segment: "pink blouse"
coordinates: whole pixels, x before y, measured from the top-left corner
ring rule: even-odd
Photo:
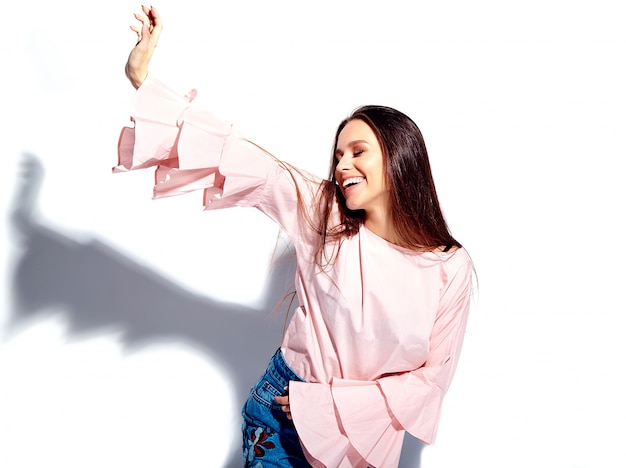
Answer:
[[[131,112],[134,127],[123,128],[119,142],[119,163],[113,170],[117,172],[156,166],[155,198],[203,189],[205,209],[239,206],[256,207],[274,220],[291,239],[297,254],[296,290],[300,304],[288,326],[281,347],[288,365],[307,382],[291,382],[289,390],[292,416],[309,462],[315,467],[392,467],[398,465],[405,430],[428,444],[436,435],[442,400],[455,370],[467,322],[472,279],[472,263],[463,247],[446,252],[414,252],[389,243],[364,227],[355,235],[343,241],[333,268],[324,275],[312,260],[315,236],[301,214],[302,207],[311,206],[321,179],[284,164],[241,135],[227,122],[192,104],[195,90],[184,98],[150,75],[134,96]],[[296,185],[305,203],[298,204]]]

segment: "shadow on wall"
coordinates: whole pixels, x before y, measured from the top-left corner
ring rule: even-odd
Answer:
[[[293,261],[279,261],[272,271],[259,309],[218,301],[189,292],[125,257],[111,247],[95,239],[87,242],[79,242],[36,222],[33,216],[43,175],[43,168],[36,157],[25,154],[12,213],[12,223],[23,248],[23,253],[16,263],[13,280],[13,307],[10,324],[16,327],[54,305],[66,310],[70,334],[92,333],[113,327],[121,331],[120,340],[126,351],[131,352],[149,344],[162,341],[183,343],[219,362],[227,371],[234,386],[234,398],[242,403],[246,399],[250,387],[258,379],[281,340],[285,309],[274,316],[275,307],[288,291],[292,291],[295,268]],[[407,435],[399,467],[419,467],[423,444]],[[232,453],[226,467],[241,467],[240,433],[232,434]]]

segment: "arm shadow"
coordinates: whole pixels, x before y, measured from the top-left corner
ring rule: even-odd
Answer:
[[[251,386],[265,368],[269,359],[281,342],[286,306],[276,309],[276,305],[293,289],[295,266],[290,257],[285,257],[274,266],[268,278],[263,299],[257,308],[219,301],[190,292],[135,262],[98,239],[76,240],[35,221],[34,215],[44,170],[35,155],[24,155],[11,215],[11,225],[22,249],[13,270],[10,327],[16,327],[39,318],[52,307],[61,308],[65,312],[71,335],[91,334],[113,329],[120,330],[120,340],[126,352],[136,351],[152,343],[175,342],[185,344],[216,361],[225,369],[233,385],[234,398],[243,403]],[[423,444],[411,437],[406,437],[400,467],[419,467]],[[238,432],[232,435],[232,455],[226,467],[241,467],[240,436]]]

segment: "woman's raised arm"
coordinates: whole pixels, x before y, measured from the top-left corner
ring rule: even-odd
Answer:
[[[137,34],[138,38],[137,43],[130,53],[126,64],[125,71],[127,77],[136,90],[143,83],[148,73],[149,63],[151,59],[158,42],[159,37],[163,27],[162,20],[156,8],[152,7],[142,6],[143,14],[135,13],[135,17],[142,25],[133,25],[129,27]]]

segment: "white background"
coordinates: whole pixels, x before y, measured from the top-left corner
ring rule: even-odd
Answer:
[[[275,155],[324,176],[335,127],[354,107],[368,103],[391,105],[412,116],[425,134],[441,202],[455,236],[467,247],[476,263],[480,286],[459,370],[445,403],[437,442],[421,452],[421,468],[597,468],[626,466],[623,446],[626,405],[624,320],[624,180],[626,86],[624,14],[619,1],[349,1],[287,2],[164,0],[158,4],[166,25],[151,71],[182,93],[195,86],[204,101]],[[193,341],[191,325],[178,334],[151,333],[151,310],[135,322],[109,307],[134,305],[123,294],[115,300],[116,271],[140,280],[132,297],[141,300],[144,281],[179,306],[169,310],[185,319],[187,304],[230,304],[241,313],[268,314],[263,298],[277,229],[258,213],[242,210],[202,213],[195,197],[151,201],[152,172],[112,175],[119,130],[126,124],[133,91],[122,70],[135,39],[128,27],[140,5],[129,2],[32,1],[14,3],[0,20],[3,178],[0,187],[3,215],[0,329],[0,467],[221,467],[236,446],[239,405],[219,349]],[[17,210],[27,223],[13,224],[9,216]],[[41,191],[36,191],[38,167],[42,170]],[[133,341],[134,326],[145,339]]]

